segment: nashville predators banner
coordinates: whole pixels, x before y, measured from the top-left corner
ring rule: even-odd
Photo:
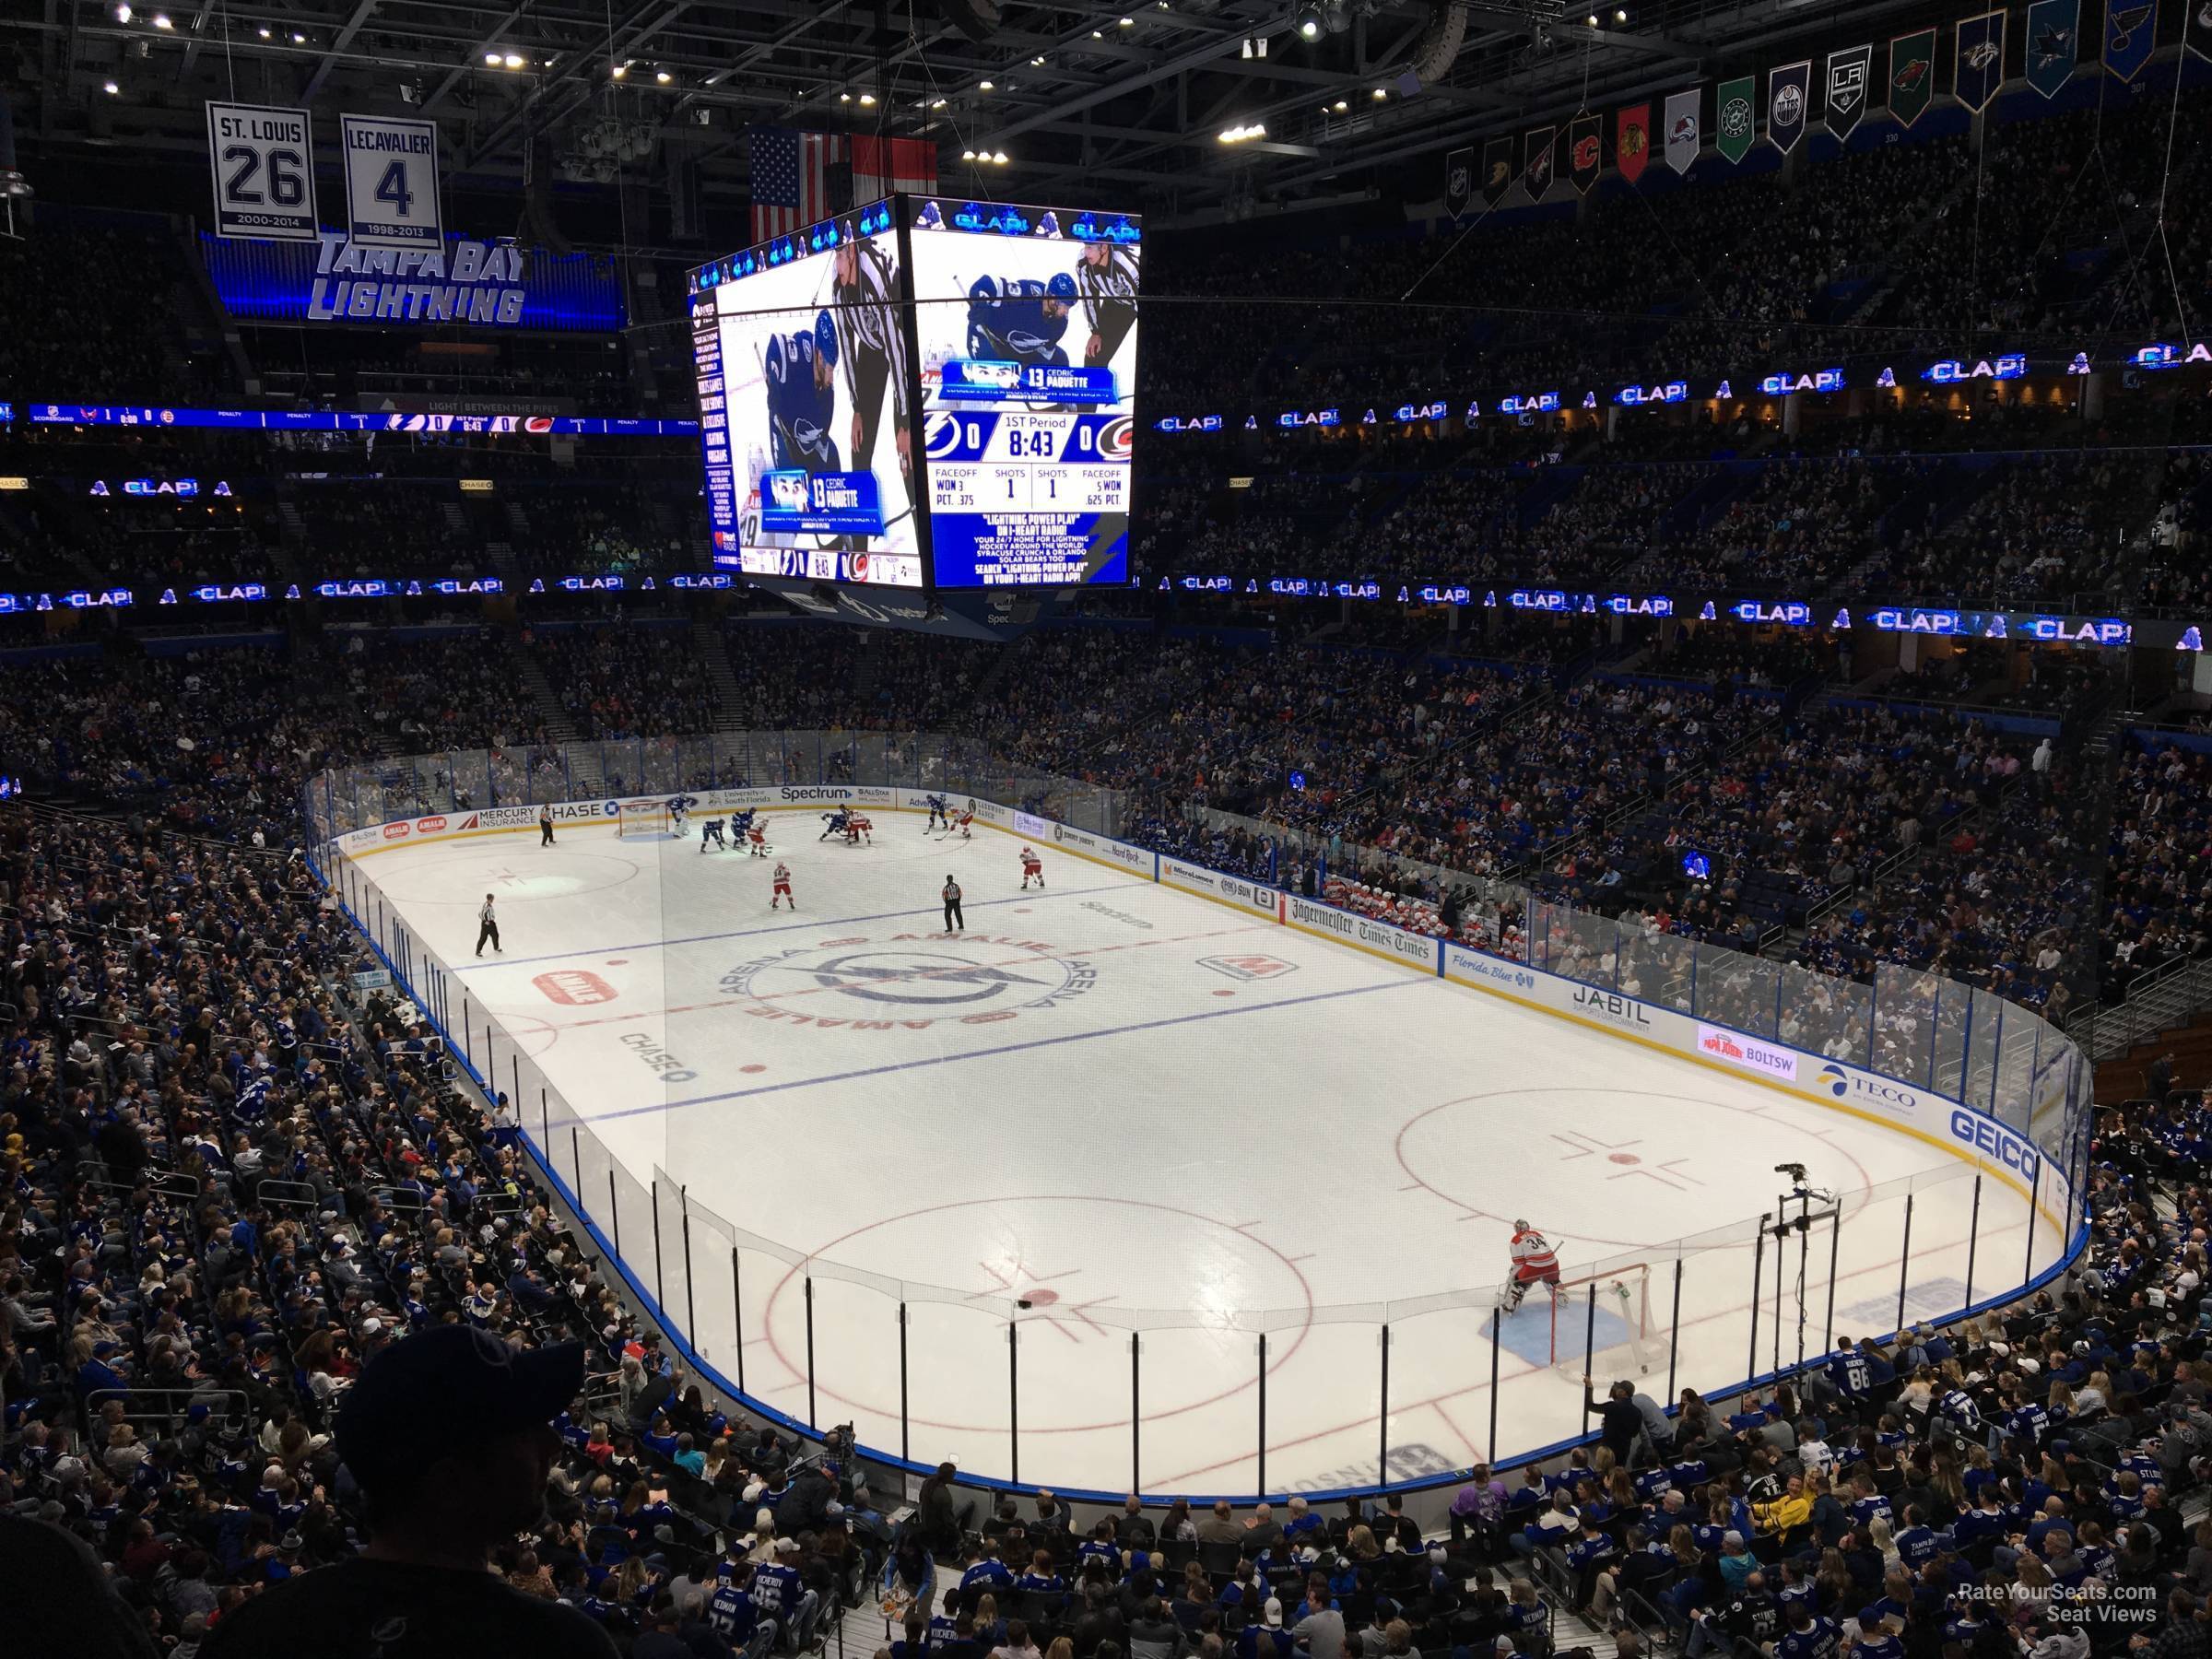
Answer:
[[[1482,197],[1488,207],[1496,207],[1511,188],[1514,179],[1513,141],[1509,135],[1488,139],[1485,145],[1481,189]]]
[[[1957,21],[1954,94],[1962,105],[1978,112],[1986,107],[2003,80],[2003,61],[2006,12],[1997,9]]]
[[[1620,176],[1630,184],[1635,183],[1642,172],[1650,155],[1650,103],[1644,102],[1623,109],[1617,113],[1616,164]]]
[[[1602,162],[1602,124],[1599,116],[1584,113],[1574,118],[1570,126],[1569,150],[1572,182],[1579,193],[1586,195],[1597,181]]]
[[[1911,126],[1929,105],[1934,85],[1936,30],[1930,28],[1891,40],[1887,108],[1900,125]]]

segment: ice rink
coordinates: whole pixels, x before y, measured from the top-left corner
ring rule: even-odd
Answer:
[[[1500,1461],[1583,1431],[1578,1358],[1588,1335],[1603,1383],[1648,1365],[1647,1389],[1723,1386],[1797,1357],[1799,1271],[1812,1349],[1837,1335],[1881,1334],[1907,1317],[1953,1312],[2055,1261],[2061,1228],[2019,1188],[1894,1129],[1041,845],[1049,888],[1022,891],[1016,838],[978,823],[972,841],[936,839],[915,814],[877,810],[874,846],[819,841],[815,812],[768,814],[800,908],[771,914],[768,861],[590,826],[541,848],[535,830],[381,849],[352,863],[356,913],[379,900],[408,941],[451,966],[446,1009],[605,1232],[618,1212],[622,1257],[713,1367],[759,1402],[819,1426],[853,1420],[864,1445],[1065,1488],[1239,1493],[1266,1489],[1324,1489]],[[1544,1230],[1572,1279],[1603,1265],[1563,1313],[1539,1293],[1490,1336],[1513,1218]],[[1783,1253],[1757,1235],[1794,1159],[1839,1195],[1841,1215]],[[496,894],[505,954],[471,956],[484,894]],[[948,872],[965,888],[966,932],[946,936],[936,894]]]

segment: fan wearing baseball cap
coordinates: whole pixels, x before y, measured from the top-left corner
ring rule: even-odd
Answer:
[[[574,1608],[514,1591],[487,1568],[491,1549],[541,1521],[547,1483],[559,1443],[550,1420],[569,1406],[583,1382],[584,1351],[580,1342],[518,1350],[489,1331],[459,1324],[437,1326],[393,1344],[370,1359],[339,1407],[335,1426],[337,1450],[367,1500],[371,1539],[359,1557],[276,1584],[221,1620],[202,1650],[202,1659],[292,1659],[306,1652],[324,1659],[424,1659],[508,1646],[539,1659],[615,1659],[616,1646],[602,1627]]]

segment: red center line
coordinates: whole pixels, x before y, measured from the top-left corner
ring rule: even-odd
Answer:
[[[565,1031],[587,1027],[665,1018],[751,1003],[771,1003],[844,990],[842,985],[799,986],[782,993],[762,993],[630,1013],[588,1018],[564,1022],[546,1022],[555,1030]],[[926,982],[940,977],[954,978],[980,968],[1014,968],[1038,959],[1033,952],[999,961],[971,961],[941,968],[919,969],[871,978],[870,984]],[[1253,932],[1270,924],[1255,923],[1191,934],[1144,939],[1068,953],[1073,959],[1083,959],[1099,955]],[[916,935],[924,940],[935,935]]]

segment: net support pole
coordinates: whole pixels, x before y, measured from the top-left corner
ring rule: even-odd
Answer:
[[[1378,1484],[1388,1483],[1390,1384],[1391,1329],[1386,1321],[1380,1326],[1380,1374],[1378,1455]]]
[[[1759,1316],[1759,1294],[1763,1279],[1763,1263],[1766,1231],[1762,1226],[1757,1240],[1754,1260],[1754,1276],[1750,1300],[1750,1326],[1746,1373],[1747,1381],[1757,1375],[1757,1327]]]
[[[1675,1257],[1669,1331],[1667,1400],[1672,1403],[1676,1395],[1676,1387],[1683,1272],[1681,1256]],[[1492,1364],[1495,1370],[1495,1354]]]
[[[1897,1307],[1896,1329],[1903,1329],[1908,1288],[1911,1277],[1911,1242],[1915,1194],[1908,1191],[1905,1206]]]
[[[1266,1334],[1263,1331],[1258,1334],[1257,1351],[1257,1465],[1255,1490],[1262,1493],[1265,1492],[1267,1351]]]
[[[1971,1206],[1963,1302],[1963,1307],[1969,1311],[1973,1307],[1973,1283],[1976,1262],[1983,1177],[1983,1172],[1978,1170],[1975,1177]]]
[[[804,1282],[804,1303],[806,1331],[807,1379],[807,1422],[810,1429],[817,1424],[814,1288],[812,1277],[808,1274]]]

